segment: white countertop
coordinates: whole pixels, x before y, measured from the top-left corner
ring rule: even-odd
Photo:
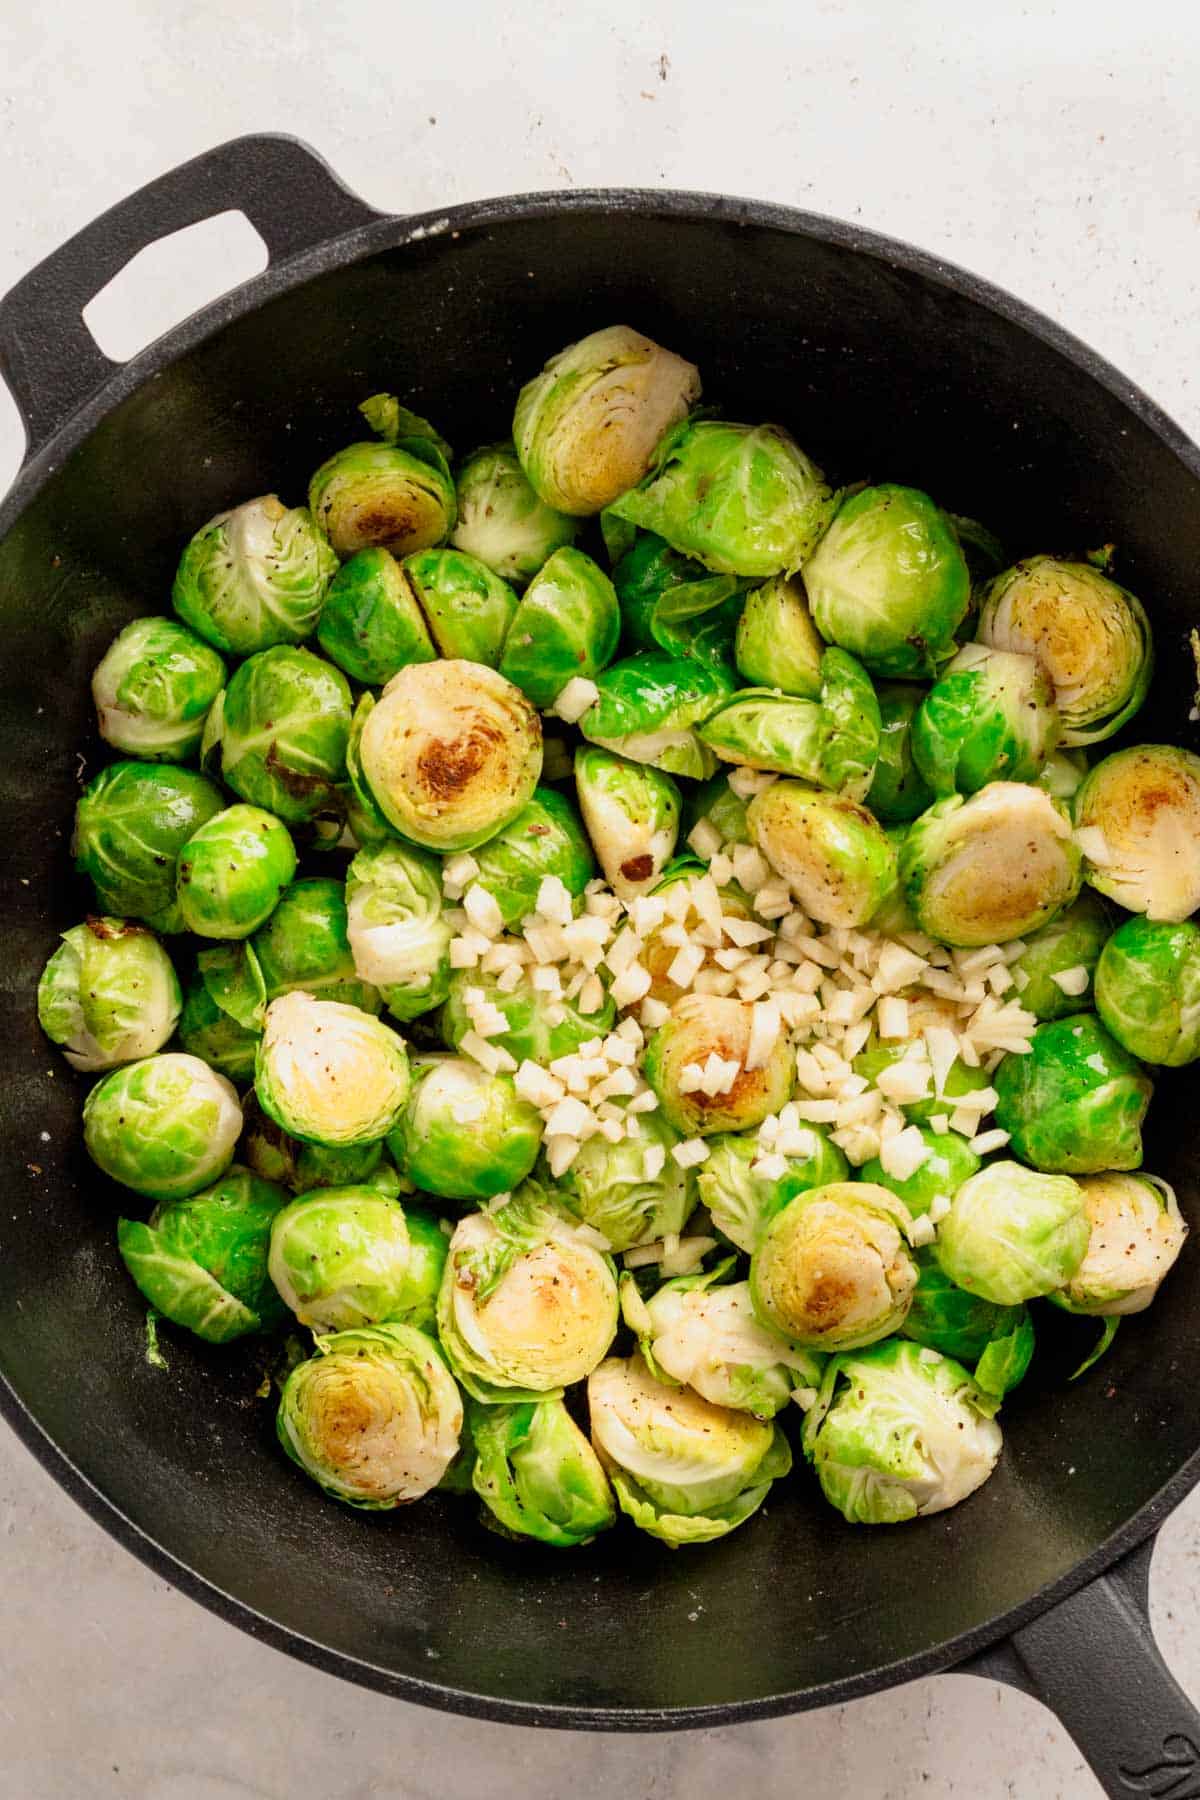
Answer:
[[[932,0],[758,0],[754,7],[618,1],[585,12],[560,0],[459,0],[454,8],[306,0],[211,0],[203,9],[122,0],[22,9],[0,3],[0,291],[101,210],[157,173],[231,135],[281,129],[308,138],[373,205],[408,212],[507,191],[597,185],[659,185],[756,195],[859,221],[966,265],[1040,307],[1095,346],[1200,437],[1200,383],[1194,378],[1200,284],[1200,15],[1172,0],[1061,0],[1060,5]],[[592,1800],[795,1800],[1091,1797],[1100,1792],[1062,1728],[1031,1699],[966,1677],[929,1680],[817,1715],[695,1734],[629,1739],[533,1732],[451,1719],[355,1689],[259,1646],[181,1597],[91,1525],[0,1426],[4,1671],[0,1689],[0,1793],[15,1800],[282,1800],[301,1794],[340,1800],[557,1800],[576,1789]],[[1200,1701],[1200,1497],[1193,1496],[1164,1530],[1153,1577],[1154,1624],[1173,1671]],[[201,286],[186,254],[165,261],[149,294],[127,293],[110,324],[128,349],[218,292],[238,266],[210,236]],[[14,409],[0,394],[0,491],[16,471],[22,445]]]

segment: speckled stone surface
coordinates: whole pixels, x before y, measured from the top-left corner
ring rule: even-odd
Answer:
[[[964,263],[1046,310],[1108,356],[1195,434],[1200,434],[1194,338],[1200,294],[1200,13],[1173,0],[1060,0],[1060,5],[979,7],[939,0],[761,0],[752,8],[617,0],[590,10],[548,0],[459,0],[454,9],[307,0],[218,0],[188,8],[121,0],[30,9],[0,0],[0,289],[115,199],[167,167],[241,131],[284,129],[309,138],[373,204],[403,212],[505,191],[601,184],[669,185],[756,195],[858,220]],[[595,1800],[793,1800],[1092,1797],[1100,1792],[1061,1727],[1030,1699],[970,1678],[933,1679],[825,1713],[739,1728],[643,1739],[541,1733],[453,1720],[354,1689],[259,1646],[180,1597],[90,1524],[0,1427],[3,1677],[0,1681],[1,1800],[427,1800],[558,1800],[571,1791]],[[129,289],[105,314],[108,348],[124,354],[250,269],[241,245],[209,227],[198,285],[194,254],[164,258],[148,291]],[[1152,1583],[1155,1625],[1174,1673],[1200,1701],[1200,1500],[1189,1502],[1163,1532]],[[21,435],[8,398],[0,394],[0,488],[16,473]]]

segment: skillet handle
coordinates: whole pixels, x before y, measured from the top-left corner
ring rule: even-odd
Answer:
[[[0,301],[0,371],[12,392],[27,434],[26,458],[33,456],[76,409],[120,367],[101,352],[81,316],[83,309],[138,252],[170,233],[230,210],[241,210],[262,236],[272,265],[381,216],[341,185],[323,159],[303,142],[283,134],[255,134],[228,141],[167,172],[109,209],[39,264]]]
[[[1060,1719],[1083,1752],[1105,1793],[1115,1800],[1200,1800],[1200,1714],[1166,1667],[1154,1641],[1149,1620],[1148,1581],[1154,1542],[1153,1536],[1112,1569],[1001,1643],[953,1670],[1001,1680],[1042,1700]]]

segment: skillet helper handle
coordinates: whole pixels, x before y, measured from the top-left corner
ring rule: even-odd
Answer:
[[[84,307],[145,247],[183,228],[234,209],[243,212],[264,240],[271,265],[382,216],[346,189],[314,149],[283,134],[255,134],[230,140],[167,172],[108,210],[39,264],[0,301],[0,371],[12,392],[27,434],[26,459],[36,454],[78,407],[120,367],[101,352],[81,316]]]

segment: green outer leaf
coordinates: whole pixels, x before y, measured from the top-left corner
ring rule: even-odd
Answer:
[[[383,686],[402,666],[435,659],[437,653],[407,575],[389,551],[373,546],[351,556],[332,579],[318,627],[317,638],[323,652],[356,682]]]
[[[452,448],[428,420],[400,404],[394,395],[382,392],[371,396],[360,403],[358,410],[371,428],[385,443],[392,444],[414,440],[418,442],[425,441],[434,448],[445,461],[449,462],[453,456]]]
[[[875,686],[881,717],[881,732],[878,756],[864,804],[884,823],[907,823],[924,811],[936,798],[914,761],[912,741],[913,718],[928,690],[915,684],[898,682],[880,682]]]
[[[315,1330],[340,1331],[389,1321],[403,1302],[408,1279],[410,1243],[405,1210],[398,1201],[364,1183],[352,1186],[317,1189],[297,1197],[277,1213],[271,1225],[269,1266],[271,1278],[281,1298],[302,1323]]]
[[[440,548],[420,551],[405,559],[404,571],[423,610],[439,655],[499,667],[506,636],[519,606],[514,590],[482,561],[462,550]]]
[[[944,1272],[959,1286],[998,1305],[1010,1306],[1055,1293],[1072,1279],[1086,1255],[1091,1232],[1081,1188],[1068,1176],[1033,1172],[1013,1162],[997,1161],[988,1165],[962,1185],[940,1225],[935,1254]]]
[[[728,1534],[756,1512],[765,1499],[773,1482],[789,1473],[792,1465],[791,1449],[780,1428],[776,1425],[770,1447],[755,1470],[752,1483],[732,1500],[721,1505],[707,1507],[702,1514],[686,1515],[662,1509],[633,1477],[619,1468],[611,1468],[608,1473],[621,1510],[642,1530],[674,1548],[686,1544],[711,1542]]]
[[[178,1039],[185,1052],[198,1057],[237,1085],[247,1085],[253,1082],[255,1055],[259,1033],[241,1025],[220,1007],[213,998],[202,976],[198,973],[189,985],[178,1023]]]
[[[1022,1381],[1029,1368],[1035,1348],[1034,1326],[1027,1309],[1022,1308],[1018,1322],[1012,1330],[991,1339],[977,1362],[974,1373],[976,1384],[986,1392],[1002,1398]]]
[[[911,745],[916,766],[936,796],[975,792],[992,780],[1033,781],[1039,775],[1060,731],[1050,683],[1034,659],[969,645],[951,663],[925,697],[912,722]]]
[[[555,551],[528,585],[511,621],[499,665],[500,672],[515,684],[540,709],[550,708],[567,682],[576,677],[593,679],[615,656],[620,632],[620,614],[612,581],[588,555],[572,546]]]
[[[977,1364],[993,1340],[1004,1343],[1012,1339],[1020,1323],[1023,1305],[1010,1306],[986,1300],[958,1286],[942,1267],[932,1247],[916,1252],[919,1276],[910,1308],[899,1334],[965,1364]]]
[[[235,1095],[228,1082],[197,1060],[180,1053],[162,1053],[125,1066],[105,1076],[90,1090],[83,1107],[84,1142],[90,1156],[111,1179],[154,1200],[190,1196],[217,1179],[231,1163],[242,1119]]]
[[[212,1343],[225,1343],[259,1329],[259,1316],[235,1298],[192,1258],[170,1250],[155,1231],[141,1222],[121,1218],[118,1223],[118,1247],[128,1271],[144,1296],[163,1316]]]
[[[821,661],[826,647],[812,619],[803,586],[798,577],[776,576],[747,594],[737,629],[735,654],[738,671],[747,683],[815,700],[821,695]]]
[[[260,963],[253,944],[247,940],[234,943],[217,944],[200,951],[197,957],[197,970],[212,1001],[236,1023],[256,1036],[260,1034],[268,996]]]
[[[574,1424],[560,1399],[532,1404],[482,1406],[477,1403],[469,1407],[476,1452],[472,1486],[500,1525],[508,1532],[562,1548],[583,1544],[616,1523],[616,1508],[605,1472],[586,1438]]]
[[[1115,1338],[1121,1322],[1121,1316],[1108,1316],[1101,1319],[1101,1331],[1093,1348],[1082,1363],[1077,1367],[1069,1378],[1072,1382],[1077,1380],[1090,1370],[1107,1353]]]

